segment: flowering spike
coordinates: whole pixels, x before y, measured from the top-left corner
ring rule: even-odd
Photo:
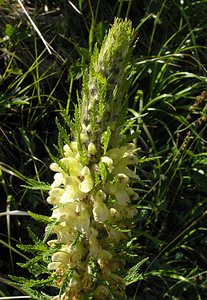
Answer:
[[[123,251],[119,244],[127,245],[130,236],[131,220],[137,212],[131,201],[136,200],[138,196],[131,187],[131,181],[138,178],[128,166],[136,166],[138,161],[135,155],[136,150],[133,143],[128,144],[123,142],[123,137],[119,132],[119,124],[124,102],[124,97],[127,86],[128,71],[127,66],[132,51],[133,35],[131,21],[116,19],[104,41],[100,51],[96,48],[90,62],[89,68],[85,70],[82,95],[82,101],[78,109],[81,115],[76,115],[76,122],[80,126],[76,132],[74,141],[64,145],[62,153],[64,154],[59,163],[57,161],[51,165],[51,169],[56,172],[47,201],[53,206],[52,219],[57,221],[53,228],[53,232],[56,236],[55,240],[48,241],[49,247],[59,246],[57,252],[52,255],[48,268],[54,276],[54,285],[60,289],[60,293],[52,299],[73,300],[86,299],[87,295],[97,300],[106,299],[126,299],[124,280],[120,276],[125,264]]]
[[[118,125],[121,120],[120,115],[124,106],[124,95],[126,91],[128,76],[130,71],[127,67],[131,57],[133,37],[134,31],[133,31],[131,22],[127,20],[123,21],[117,18],[103,42],[100,52],[96,48],[92,56],[90,65],[88,71],[84,76],[83,85],[81,119],[82,133],[81,135],[83,143],[97,142],[99,150],[103,141],[101,139],[103,135],[110,126],[110,138],[115,135]]]

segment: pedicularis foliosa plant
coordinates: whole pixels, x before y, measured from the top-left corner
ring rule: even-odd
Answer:
[[[132,238],[133,217],[137,214],[137,210],[133,202],[139,197],[132,187],[133,182],[137,180],[137,176],[133,170],[138,162],[135,144],[127,142],[126,135],[122,133],[125,112],[127,107],[126,96],[130,83],[130,64],[135,35],[130,21],[126,20],[115,19],[114,23],[104,40],[100,50],[95,46],[89,65],[84,67],[82,93],[76,108],[74,120],[70,125],[73,138],[63,145],[61,160],[57,159],[50,165],[50,169],[55,172],[53,184],[51,184],[47,201],[52,206],[52,214],[50,219],[53,223],[46,226],[46,234],[54,237],[46,242],[51,252],[50,259],[47,264],[47,269],[50,274],[50,284],[56,287],[58,292],[52,299],[72,300],[87,299],[126,299],[125,284],[123,277],[127,254],[127,246]]]

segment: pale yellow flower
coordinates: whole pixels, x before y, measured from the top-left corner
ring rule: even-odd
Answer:
[[[79,188],[81,192],[86,193],[90,192],[92,190],[94,183],[90,170],[86,165],[85,167],[83,167],[81,171],[80,178]]]
[[[69,171],[69,174],[72,176],[80,176],[81,171],[82,169],[82,165],[78,162],[76,158],[69,157],[65,157],[60,160],[66,167]]]
[[[47,198],[47,202],[50,204],[58,204],[60,199],[64,192],[64,189],[58,188],[54,188],[50,190],[49,193],[49,197]]]
[[[64,180],[62,174],[63,173],[56,173],[54,176],[54,180],[52,184],[51,183],[51,188],[59,188],[61,185],[61,183],[62,185]]]
[[[93,214],[94,220],[98,222],[103,223],[108,219],[109,211],[105,203],[104,203],[100,200],[98,201],[96,201],[93,207]]]
[[[60,267],[61,263],[62,262],[50,262],[47,267],[49,271],[55,271]]]
[[[73,202],[73,201],[82,199],[83,198],[85,194],[84,193],[80,191],[79,186],[80,182],[77,177],[73,176],[69,176],[67,179],[67,183],[65,187],[65,189],[60,198],[59,201],[61,203]]]

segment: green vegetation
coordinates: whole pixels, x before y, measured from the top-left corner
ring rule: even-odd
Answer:
[[[54,1],[40,0],[28,1],[0,0],[0,179],[0,219],[1,223],[0,238],[0,297],[31,295],[33,299],[51,299],[46,295],[57,295],[57,290],[51,286],[52,279],[47,268],[51,256],[59,249],[47,249],[46,242],[56,223],[50,221],[51,207],[46,200],[54,175],[49,168],[51,161],[64,156],[60,150],[69,138],[73,128],[68,126],[75,117],[77,120],[76,106],[82,90],[83,70],[90,60],[94,47],[101,48],[104,37],[113,23],[115,17],[127,18],[132,21],[137,40],[129,73],[130,86],[127,90],[128,107],[122,129],[127,142],[133,141],[139,149],[137,155],[139,163],[135,170],[139,178],[132,186],[139,195],[139,199],[134,201],[138,212],[134,218],[135,226],[132,230],[131,239],[127,246],[128,258],[125,268],[125,276],[127,299],[140,300],[187,300],[201,300],[207,298],[207,241],[206,237],[207,169],[206,132],[207,110],[207,50],[207,2],[203,0],[167,0],[163,1],[141,0],[98,1],[82,0],[69,1],[65,0]],[[69,271],[63,284],[69,281],[71,275]],[[106,135],[106,149],[110,134]],[[43,235],[47,224],[47,236]],[[20,285],[15,284],[15,280],[19,281]],[[96,274],[95,266],[91,266]]]

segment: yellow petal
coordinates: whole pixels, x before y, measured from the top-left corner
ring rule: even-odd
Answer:
[[[56,271],[61,264],[60,262],[52,262],[48,264],[48,270],[51,271]]]
[[[74,158],[70,157],[64,157],[66,158],[62,158],[61,161],[65,166],[69,169],[70,175],[75,176],[80,176],[80,175],[82,168],[81,164]]]
[[[112,171],[114,168],[113,161],[110,157],[106,156],[102,156],[104,157],[101,157],[101,162],[107,165],[107,167],[109,171],[109,172],[113,172]]]
[[[74,157],[74,154],[72,150],[68,144],[66,144],[66,146],[65,144],[63,148],[65,157]]]
[[[93,214],[95,221],[102,223],[103,223],[108,219],[109,211],[106,205],[101,201],[96,201],[98,202],[95,202],[93,209]]]
[[[82,169],[81,173],[81,177],[84,178],[80,180],[82,180],[79,184],[79,188],[81,192],[86,193],[90,192],[93,188],[94,183],[93,179],[91,175],[90,169],[86,166]]]

